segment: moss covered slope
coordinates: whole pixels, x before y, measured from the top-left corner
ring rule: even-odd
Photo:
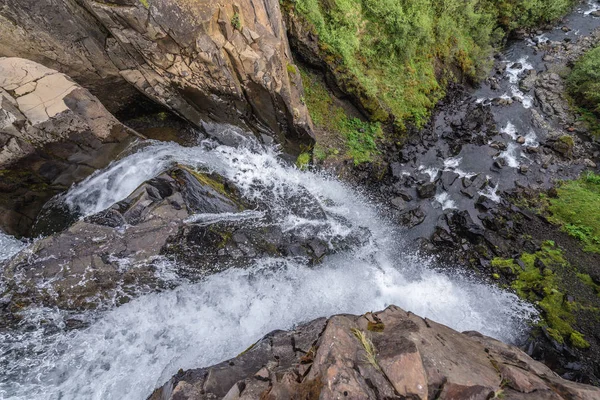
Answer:
[[[384,121],[390,118],[402,128],[407,120],[419,127],[427,122],[430,110],[443,95],[448,80],[465,77],[477,81],[487,70],[493,45],[499,41],[509,29],[536,24],[557,18],[568,10],[573,0],[396,0],[292,0],[284,2],[285,11],[303,19],[318,40],[320,57],[325,60],[341,88],[355,97],[373,120]]]

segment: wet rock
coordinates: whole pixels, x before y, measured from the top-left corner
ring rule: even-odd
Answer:
[[[426,199],[435,196],[436,191],[436,187],[435,183],[430,182],[425,184],[421,185],[417,188],[417,192],[420,198],[422,198]]]
[[[506,150],[507,146],[505,142],[499,141],[494,141],[490,143],[489,146],[497,150],[501,150],[502,151]]]
[[[113,104],[122,110],[130,104],[131,93],[141,93],[201,128],[202,120],[229,123],[270,135],[291,152],[299,152],[299,145],[312,143],[312,131],[307,109],[301,98],[301,80],[290,53],[279,2],[247,0],[218,2],[202,0],[192,2],[184,0],[155,0],[151,2],[126,0],[95,1],[91,0],[67,0],[57,3],[52,0],[9,1],[0,11],[0,54],[11,54],[35,60],[69,75],[98,95],[105,104]]]
[[[568,135],[564,135],[566,136],[562,136],[555,141],[552,147],[555,151],[563,155],[568,157],[572,156],[574,147],[574,141],[572,137]]]
[[[394,198],[393,198],[390,202],[394,208],[398,209],[399,210],[403,210],[406,208],[407,204],[407,202],[403,197],[399,196]]]
[[[480,190],[481,190],[486,186],[488,181],[486,176],[483,174],[479,174],[474,177],[470,179],[463,178],[463,185],[467,186],[461,190],[461,193],[470,198],[474,198]]]
[[[0,58],[0,171],[0,230],[15,235],[28,235],[38,212],[46,201],[54,195],[86,177],[96,170],[105,167],[130,143],[138,136],[116,120],[96,98],[65,75],[31,61],[18,58]]]
[[[477,200],[475,204],[476,206],[477,207],[484,210],[488,210],[496,208],[497,204],[497,203],[492,200],[488,197],[486,196],[480,195]]]
[[[459,174],[456,173],[452,171],[443,171],[441,175],[441,180],[442,186],[445,191],[449,190],[450,188],[459,177]]]
[[[524,144],[526,140],[525,137],[521,136],[519,136],[516,141],[519,144]]]
[[[473,243],[478,243],[484,235],[484,231],[483,227],[475,223],[466,209],[461,211],[453,211],[448,217],[448,224],[454,233],[455,231],[459,236],[467,239]]]
[[[196,281],[206,275],[234,266],[249,267],[258,257],[279,256],[302,257],[306,263],[316,263],[336,249],[347,249],[368,240],[369,232],[361,230],[346,236],[336,237],[328,243],[319,237],[326,224],[282,230],[281,224],[272,221],[270,215],[256,211],[265,205],[250,203],[241,198],[234,185],[221,176],[199,172],[181,166],[170,170],[144,183],[124,200],[101,212],[78,221],[64,231],[39,240],[24,253],[17,256],[6,265],[0,283],[4,295],[12,296],[3,316],[12,319],[13,313],[32,304],[75,310],[104,307],[115,301],[119,304],[148,291],[168,287],[184,280]],[[298,208],[296,215],[302,216],[302,210],[308,212],[311,219],[323,221],[326,217],[317,200],[300,192],[301,202],[290,196],[290,209]],[[163,268],[169,268],[171,272],[165,277],[156,272]],[[341,218],[337,223],[345,224]]]
[[[587,158],[583,160],[586,167],[593,168],[595,169],[597,166],[597,164],[591,160]]]
[[[519,172],[524,175],[529,171],[529,166],[524,164],[523,164],[519,166]]]
[[[422,223],[425,219],[426,215],[420,206],[405,212],[400,215],[399,220],[400,224],[409,228],[412,228]]]
[[[594,17],[600,18],[600,10],[597,10],[590,13],[590,15],[592,15]]]
[[[523,67],[523,65],[521,63],[517,62],[515,63],[514,63],[509,67],[512,69],[522,69]]]
[[[472,331],[460,333],[440,324],[405,311],[395,306],[390,306],[386,310],[361,316],[339,315],[307,323],[287,332],[278,331],[269,334],[235,359],[209,367],[179,372],[150,396],[148,400],[196,400],[217,398],[274,399],[299,397],[328,399],[341,398],[357,399],[386,398],[438,399],[442,400],[492,398],[496,392],[515,399],[565,399],[576,398],[591,400],[600,396],[600,389],[583,384],[566,381],[542,364],[532,359],[519,349]],[[308,352],[298,350],[296,343],[307,343]],[[376,324],[384,328],[376,330],[369,329]]]
[[[533,70],[528,70],[525,77],[519,82],[519,87],[522,91],[526,93],[532,90],[534,87],[536,83],[537,79],[537,73],[536,71],[532,69]]]
[[[495,160],[493,166],[499,169],[500,169],[506,166],[507,164],[506,158],[500,157]]]

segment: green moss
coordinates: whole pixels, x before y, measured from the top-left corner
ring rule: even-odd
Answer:
[[[500,279],[500,275],[497,273],[493,273],[492,276],[492,278],[498,280]]]
[[[141,4],[147,9],[149,8],[149,4],[148,0],[140,0]]]
[[[305,152],[300,154],[297,158],[296,162],[296,166],[300,169],[306,169],[310,162],[311,157],[309,153]]]
[[[534,254],[524,253],[520,256],[524,269],[517,265],[514,260],[497,258],[492,261],[492,266],[502,269],[509,269],[517,277],[512,281],[511,286],[521,298],[537,304],[543,312],[540,324],[546,327],[548,334],[560,343],[564,343],[565,339],[569,339],[572,345],[579,347],[581,342],[575,343],[572,339],[576,340],[582,335],[571,326],[575,323],[575,317],[573,313],[573,304],[569,302],[559,288],[559,283],[554,270],[571,268],[569,264],[565,259],[561,250],[557,248],[553,242],[547,241],[542,245],[542,249]],[[544,269],[540,269],[538,265],[543,265]]]
[[[558,140],[572,148],[574,147],[574,142],[573,138],[569,135],[562,135]]]
[[[344,109],[336,104],[327,89],[318,77],[301,67],[300,72],[304,88],[304,97],[313,123],[318,127],[337,136],[344,144],[343,155],[352,159],[355,165],[366,162],[371,162],[378,153],[377,146],[377,140],[383,136],[380,123],[364,121],[350,117]],[[327,150],[320,146],[318,159],[327,157]],[[336,154],[335,149],[331,149],[330,154]]]
[[[600,176],[593,173],[588,173],[577,180],[564,182],[557,188],[557,197],[548,199],[549,203],[547,209],[551,214],[550,221],[557,224],[561,225],[565,231],[582,242],[583,247],[585,251],[600,253]]]
[[[600,285],[596,284],[593,280],[589,274],[579,273],[577,273],[577,277],[586,285],[592,289],[600,296]]]
[[[231,24],[233,28],[237,30],[241,30],[242,25],[241,23],[241,19],[239,13],[236,12],[231,19]]]
[[[585,349],[590,347],[590,344],[585,340],[583,336],[580,332],[575,331],[571,333],[570,340],[574,347]]]
[[[292,64],[287,64],[287,67],[286,67],[288,74],[292,75],[296,75],[297,74],[297,70],[295,66]]]

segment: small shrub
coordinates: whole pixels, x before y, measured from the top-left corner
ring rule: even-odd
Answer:
[[[231,24],[234,29],[239,30],[241,29],[241,19],[239,13],[236,12],[231,19]]]

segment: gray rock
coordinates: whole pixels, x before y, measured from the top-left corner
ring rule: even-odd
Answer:
[[[435,183],[431,182],[429,182],[418,186],[417,191],[419,197],[426,199],[426,198],[430,198],[434,196],[436,192],[436,187]]]

